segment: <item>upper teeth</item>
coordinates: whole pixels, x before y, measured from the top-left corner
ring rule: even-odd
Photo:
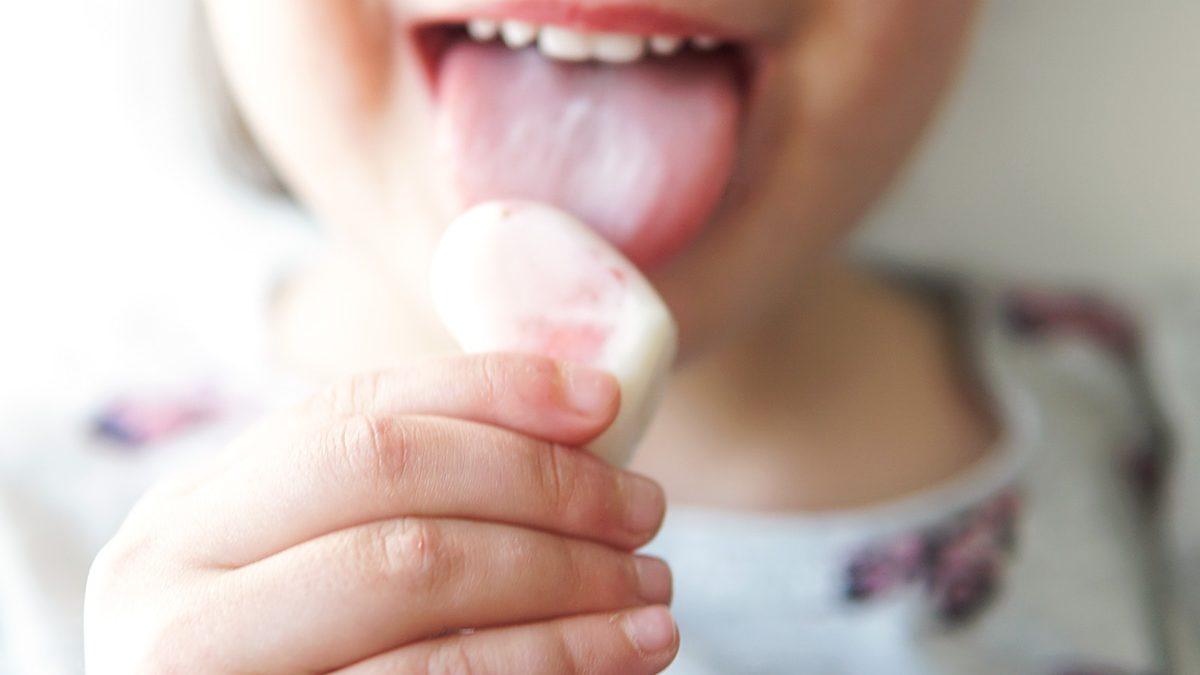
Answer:
[[[509,48],[518,49],[535,44],[543,55],[554,60],[577,62],[593,60],[616,64],[632,63],[641,59],[649,52],[662,56],[669,56],[680,52],[688,42],[698,50],[713,51],[723,44],[717,38],[702,35],[689,38],[671,35],[640,36],[628,33],[604,33],[579,31],[552,25],[541,26],[522,21],[478,18],[467,22],[467,31],[472,38],[480,42],[489,42],[499,37]]]

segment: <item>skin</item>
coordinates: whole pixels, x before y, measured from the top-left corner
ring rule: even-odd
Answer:
[[[822,511],[875,502],[941,481],[977,461],[992,440],[992,426],[954,355],[941,316],[920,301],[876,281],[844,260],[839,244],[894,177],[932,116],[966,45],[976,4],[959,0],[633,0],[728,26],[765,49],[764,79],[745,131],[732,189],[702,237],[651,277],[680,322],[684,358],[636,469],[656,480],[612,469],[576,450],[611,423],[620,395],[608,377],[520,355],[423,359],[450,346],[427,301],[428,256],[450,214],[440,208],[428,163],[433,115],[402,21],[436,1],[208,0],[207,7],[226,74],[254,134],[291,191],[332,233],[327,259],[294,279],[273,314],[279,352],[298,369],[335,384],[300,409],[282,412],[246,434],[207,469],[161,487],[148,496],[97,560],[88,586],[88,672],[299,672],[654,673],[666,668],[679,644],[668,613],[671,577],[663,564],[631,553],[654,536],[670,499],[733,508]]]

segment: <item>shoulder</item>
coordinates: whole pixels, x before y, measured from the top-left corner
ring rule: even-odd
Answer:
[[[1065,428],[1064,437],[1076,438],[1085,433],[1116,453],[1114,458],[1142,497],[1157,499],[1168,475],[1181,469],[1183,456],[1196,455],[1200,445],[1200,288],[1187,283],[1105,289],[988,280],[967,282],[961,285],[972,312],[978,349],[991,364],[1030,394],[1042,425]]]
[[[1157,391],[1165,388],[1187,388],[1189,396],[1195,397],[1200,381],[1200,284],[1184,283],[1105,289],[995,282],[969,284],[970,303],[976,305],[976,314],[1006,341],[1021,346],[1051,352],[1068,347],[1092,351],[1137,380],[1139,385]]]

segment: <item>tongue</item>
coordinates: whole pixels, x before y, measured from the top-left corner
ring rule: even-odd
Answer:
[[[458,209],[493,199],[521,198],[550,203],[583,219],[643,269],[658,265],[686,246],[711,216],[730,178],[736,147],[741,101],[732,64],[723,56],[690,54],[666,59],[647,59],[632,65],[565,64],[548,60],[532,49],[517,51],[463,41],[451,47],[442,66],[437,141]]]

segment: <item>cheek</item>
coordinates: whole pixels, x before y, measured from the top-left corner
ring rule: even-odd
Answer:
[[[893,178],[934,113],[958,63],[976,3],[965,0],[829,0],[813,4],[770,77],[766,96],[750,125],[744,159],[726,212],[704,241],[657,281],[681,320],[688,352],[703,349],[703,343],[755,320],[788,297],[855,226]]]
[[[801,123],[816,139],[824,139],[844,150],[874,148],[877,155],[906,145],[927,123],[958,62],[978,3],[971,0],[830,0],[815,9],[793,48],[793,75],[798,81]]]
[[[353,198],[362,197],[362,186],[374,182],[369,153],[387,113],[391,64],[390,21],[378,2],[365,0],[208,0],[207,9],[214,40],[226,75],[240,107],[257,140],[290,187],[315,211],[345,211]]]
[[[778,75],[781,112],[777,113],[786,126],[777,172],[771,180],[775,203],[786,206],[791,217],[778,221],[774,235],[814,244],[831,242],[853,227],[891,181],[930,122],[955,73],[969,32],[976,3],[966,0],[829,0],[814,7],[787,50],[785,64]]]

